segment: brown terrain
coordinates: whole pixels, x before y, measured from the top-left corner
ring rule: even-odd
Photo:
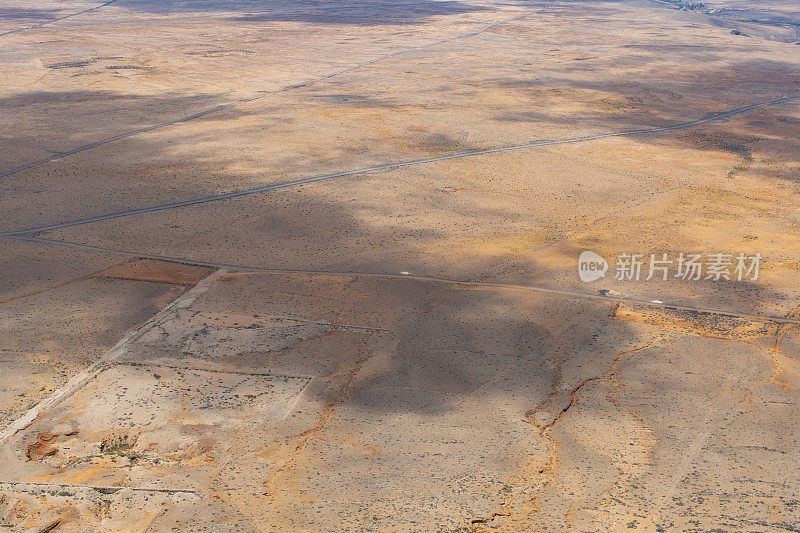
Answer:
[[[0,1],[0,520],[0,531],[800,531],[800,5],[794,2],[743,0],[533,0],[294,0],[111,0]],[[615,279],[618,254],[718,254],[761,255],[758,277]],[[605,277],[587,284],[578,277],[578,255],[589,249],[611,263]]]

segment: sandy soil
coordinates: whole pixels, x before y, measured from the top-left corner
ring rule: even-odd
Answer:
[[[800,420],[797,415],[800,367],[800,9],[786,2],[661,0],[521,2],[476,0],[311,2],[118,0],[3,2],[0,16],[0,372],[0,527],[20,531],[800,531]],[[575,265],[585,249],[612,261],[620,254],[740,253],[763,256],[757,279],[613,279],[582,283]]]

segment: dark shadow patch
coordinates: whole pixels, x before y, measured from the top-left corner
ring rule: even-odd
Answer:
[[[758,137],[749,137],[745,138],[729,134],[727,135],[715,133],[699,132],[688,134],[688,138],[697,144],[701,148],[724,151],[738,156],[745,161],[752,161],[753,157],[751,148],[754,143],[760,140]]]
[[[25,22],[35,21],[40,22],[47,21],[51,21],[57,18],[59,10],[8,7],[0,7],[0,20],[24,21]]]
[[[326,94],[314,94],[311,98],[320,99],[332,104],[339,105],[344,105],[362,108],[383,108],[388,109],[395,108],[397,105],[395,98],[389,98],[383,99],[364,95],[349,93],[328,93]]]
[[[72,61],[56,63],[48,64],[44,66],[50,69],[56,69],[77,68],[87,66],[92,62],[84,59],[80,61]]]
[[[226,20],[239,23],[278,22],[301,22],[317,24],[356,25],[399,25],[419,23],[436,16],[452,15],[493,10],[488,7],[473,5],[455,0],[409,0],[401,2],[361,0],[342,2],[331,0],[298,0],[294,2],[253,0],[249,1],[232,1],[224,2],[209,0],[193,0],[178,2],[164,2],[153,0],[138,1],[130,0],[120,3],[121,6],[131,10],[162,14],[195,12],[206,13],[234,14]]]

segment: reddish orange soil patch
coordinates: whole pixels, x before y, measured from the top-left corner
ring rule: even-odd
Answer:
[[[98,277],[173,284],[184,285],[192,285],[210,272],[209,268],[188,265],[174,262],[160,261],[148,259],[135,259],[101,272]]]
[[[36,442],[28,446],[26,452],[26,457],[30,460],[37,460],[47,456],[55,454],[58,450],[52,441],[54,441],[59,435],[46,432],[43,432],[38,434]]]
[[[707,312],[683,310],[664,308],[650,308],[619,304],[612,312],[612,318],[655,325],[677,327],[689,330],[701,336],[718,338],[739,340],[756,337],[769,337],[777,335],[780,324],[769,320],[760,320],[729,316]]]

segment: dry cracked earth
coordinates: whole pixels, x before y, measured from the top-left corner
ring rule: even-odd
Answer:
[[[0,15],[0,531],[800,531],[800,5],[793,1],[727,0],[507,0],[110,0],[2,0]],[[759,275],[693,279],[612,275],[619,254],[717,253],[761,255]],[[589,249],[610,262],[606,276],[587,284],[578,277],[578,255]]]

